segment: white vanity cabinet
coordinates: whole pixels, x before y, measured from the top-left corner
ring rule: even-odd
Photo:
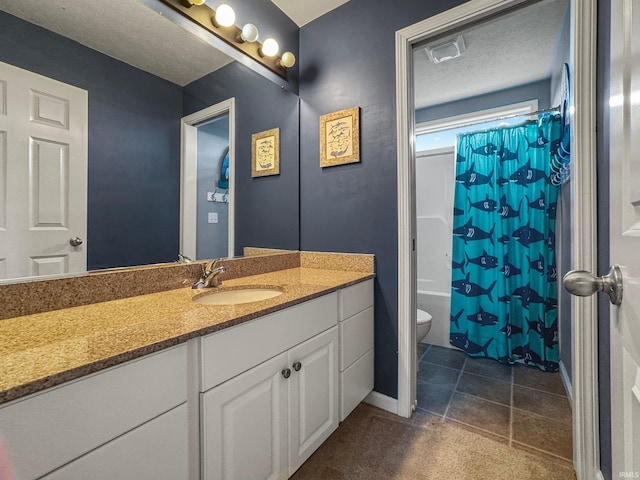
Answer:
[[[203,479],[287,479],[326,439],[338,427],[338,354],[337,295],[334,293],[255,320],[237,327],[203,338],[202,355],[207,360],[203,365],[203,389],[213,383],[222,382],[201,394],[202,432]],[[211,362],[215,362],[223,347],[238,351],[251,350],[254,359],[260,358],[256,366],[217,364],[216,375],[206,373]],[[238,369],[243,369],[243,373],[234,376]],[[246,346],[249,337],[255,340]],[[245,358],[242,354],[233,358]]]
[[[0,435],[8,452],[15,480],[28,480],[39,478],[72,480],[125,478],[146,479],[163,479],[190,478],[188,458],[188,437],[186,415],[187,389],[187,353],[186,344],[149,355],[15,401],[0,407]]]
[[[374,377],[374,303],[373,280],[369,280],[343,289],[338,292],[339,307],[340,363],[339,371],[340,387],[340,421],[344,420],[353,410],[373,389]]]

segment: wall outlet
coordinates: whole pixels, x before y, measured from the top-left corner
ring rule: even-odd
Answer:
[[[216,212],[209,212],[208,215],[208,223],[218,223],[218,213]]]

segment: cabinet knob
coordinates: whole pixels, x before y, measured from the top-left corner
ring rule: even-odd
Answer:
[[[291,370],[288,368],[284,369],[283,369],[281,373],[284,378],[287,379],[289,378],[291,374]]]
[[[298,361],[293,364],[293,369],[297,372],[299,372],[301,370],[302,366],[301,362]]]

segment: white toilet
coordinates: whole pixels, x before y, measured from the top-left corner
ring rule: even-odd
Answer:
[[[432,319],[432,315],[422,310],[417,309],[417,315],[416,338],[418,344],[425,338],[429,331],[431,327]]]

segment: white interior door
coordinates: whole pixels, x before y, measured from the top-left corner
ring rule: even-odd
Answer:
[[[611,263],[620,265],[624,280],[624,292],[622,305],[611,309],[611,374],[613,478],[638,478],[640,474],[640,61],[640,6],[636,0],[621,0],[612,2],[611,77],[611,122],[610,151],[611,170],[610,191],[610,227]]]
[[[0,62],[0,279],[79,272],[86,271],[86,250],[84,242],[86,238],[87,173],[87,119],[88,103],[86,91]]]

